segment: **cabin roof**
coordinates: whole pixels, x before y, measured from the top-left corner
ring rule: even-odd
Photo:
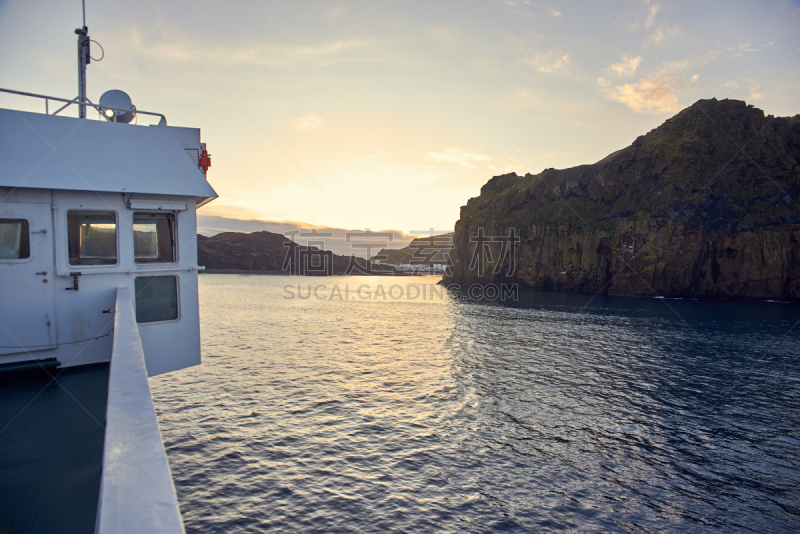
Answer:
[[[174,129],[164,126],[141,126],[0,109],[0,186],[53,189],[196,196],[198,205],[218,196],[196,164],[197,152],[184,146],[186,129]]]

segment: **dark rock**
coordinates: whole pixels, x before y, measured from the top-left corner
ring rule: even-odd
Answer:
[[[594,164],[560,170],[548,169],[537,175],[519,176],[513,173],[492,178],[463,208],[455,229],[452,271],[443,281],[447,284],[496,283],[512,280],[528,287],[634,295],[652,295],[727,298],[772,298],[800,300],[800,207],[800,117],[765,117],[763,111],[737,100],[701,100],[627,146]],[[478,248],[475,239],[479,232],[491,237],[508,236],[512,228],[520,238],[515,253],[517,268],[510,277],[505,269],[497,269],[505,246],[499,238],[488,245],[494,259],[482,273],[470,268]]]

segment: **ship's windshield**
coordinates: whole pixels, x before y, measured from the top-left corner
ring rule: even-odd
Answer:
[[[134,232],[134,254],[136,263],[146,263],[173,262],[177,261],[175,241],[175,218],[174,214],[135,212],[133,228]]]
[[[116,216],[115,212],[95,211],[69,211],[67,216],[68,222],[68,236],[69,264],[74,265],[108,265],[117,263],[117,231]]]

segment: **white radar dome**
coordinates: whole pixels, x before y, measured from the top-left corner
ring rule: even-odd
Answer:
[[[108,90],[100,98],[99,103],[102,115],[108,120],[112,122],[129,123],[135,118],[135,112],[125,110],[136,110],[129,95],[123,91],[119,90]]]

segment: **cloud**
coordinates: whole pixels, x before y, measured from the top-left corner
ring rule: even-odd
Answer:
[[[761,91],[763,91],[761,87],[758,83],[751,82],[750,93],[747,100],[753,101],[762,100],[766,95]]]
[[[480,154],[471,153],[461,149],[455,148],[448,148],[444,153],[432,152],[428,152],[427,155],[428,159],[435,161],[457,163],[463,167],[472,168],[478,168],[472,161],[485,161],[493,159],[489,156]]]
[[[239,220],[262,221],[272,218],[277,218],[277,215],[229,203],[225,203],[221,200],[216,201],[202,206],[202,212],[198,212],[198,216],[202,214],[207,222],[213,223],[214,219],[228,219]],[[197,228],[201,228],[200,223]]]
[[[675,91],[669,79],[658,75],[653,75],[636,83],[617,86],[610,96],[614,100],[624,103],[636,112],[657,113],[671,113],[678,110],[679,106]]]
[[[734,47],[735,46],[728,47],[728,51],[733,53],[733,57],[740,57],[745,53],[749,53],[760,52],[775,45],[777,41],[770,41],[772,42],[765,43],[760,46],[751,45],[749,42],[740,44]]]
[[[685,71],[691,67],[704,64],[696,60],[684,59],[682,60],[676,60],[668,61],[663,63],[661,69],[661,73],[665,75],[682,72]]]
[[[649,11],[646,19],[644,25],[645,28],[651,28],[655,23],[656,15],[660,9],[660,4],[650,4]]]
[[[550,15],[554,17],[561,18],[562,16],[561,12],[551,7],[548,8]]]
[[[678,89],[684,88],[695,82],[700,78],[698,74],[689,75],[686,71],[694,70],[712,61],[721,53],[717,50],[711,50],[698,56],[664,62],[659,69],[648,74],[637,82],[617,86],[610,90],[611,81],[605,78],[598,78],[598,84],[607,97],[625,104],[637,112],[658,113],[670,113],[680,109],[676,93]],[[639,64],[638,59],[625,56],[620,64],[613,65],[610,70],[619,75],[626,74],[633,74]]]
[[[323,124],[324,120],[320,116],[316,115],[310,115],[308,116],[302,117],[294,120],[293,123],[294,128],[298,130],[304,130],[312,128],[318,128]]]
[[[679,60],[668,61],[663,63],[658,73],[663,76],[673,76],[691,70],[697,69],[715,60],[722,53],[718,50],[710,50],[702,54]]]
[[[757,47],[753,46],[749,43],[742,43],[735,47],[729,47],[727,51],[735,52],[734,57],[739,57],[742,53],[749,52],[758,52],[762,50]]]
[[[522,60],[523,63],[534,66],[538,71],[548,73],[567,74],[570,64],[570,56],[557,49],[551,49],[543,53],[534,52],[533,56]]]
[[[620,63],[614,64],[611,66],[611,70],[618,76],[623,77],[628,77],[633,76],[641,61],[641,56],[638,56],[631,58],[629,56],[625,55]]]
[[[756,101],[766,99],[771,95],[763,90],[760,84],[751,78],[746,78],[738,81],[728,80],[719,83],[719,92],[733,97],[739,99],[745,99],[748,101]]]
[[[665,25],[658,28],[645,40],[645,44],[653,44],[664,43],[680,37],[684,34],[680,27],[670,27]]]
[[[169,62],[185,62],[192,58],[202,58],[204,65],[208,63],[243,66],[297,68],[302,65],[326,66],[348,62],[363,62],[369,60],[371,47],[377,42],[372,39],[343,39],[299,44],[275,42],[238,42],[235,46],[215,44],[195,39],[189,35],[181,35],[179,41],[184,43],[180,46],[170,40],[162,43],[153,50],[149,35],[137,26],[130,26],[126,32],[122,32],[116,37],[124,40],[125,45],[132,53]]]
[[[368,41],[358,40],[345,41],[341,40],[309,45],[293,45],[289,44],[259,45],[248,47],[239,47],[232,49],[209,51],[214,59],[226,60],[231,63],[264,66],[288,66],[297,62],[342,60],[359,61],[357,57],[353,56],[352,52],[369,44]]]
[[[509,8],[514,12],[520,15],[525,16],[531,18],[536,18],[537,14],[531,11],[531,4],[530,0],[505,0],[501,2],[503,6]]]

